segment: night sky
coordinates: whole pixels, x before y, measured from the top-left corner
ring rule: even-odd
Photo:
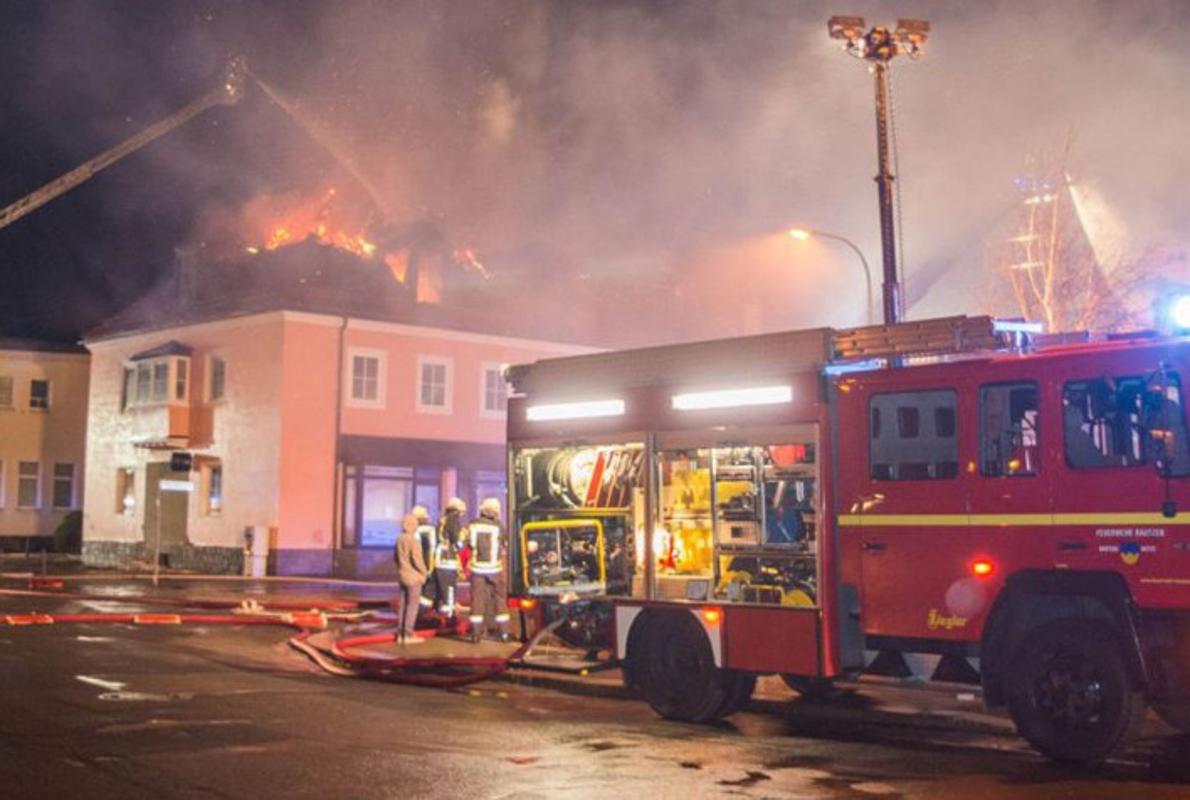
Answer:
[[[340,155],[366,175],[386,208],[357,212],[371,222],[379,212],[399,224],[430,218],[454,241],[474,247],[502,285],[570,286],[569,300],[596,317],[601,304],[625,302],[616,289],[628,280],[654,294],[641,338],[661,338],[681,320],[705,319],[705,335],[740,332],[743,318],[767,328],[858,323],[856,266],[849,251],[815,243],[797,252],[773,236],[794,223],[848,235],[879,264],[870,78],[826,36],[826,19],[834,13],[862,13],[873,23],[922,16],[935,25],[924,59],[894,66],[903,234],[912,314],[982,311],[979,281],[985,241],[1014,203],[1013,179],[1071,142],[1067,167],[1100,195],[1127,252],[1189,247],[1190,121],[1189,58],[1184,43],[1190,5],[1183,2],[832,2],[335,2],[1,2],[0,44],[7,84],[0,102],[0,203],[12,201],[208,91],[231,56],[246,55],[253,71],[290,98]],[[369,209],[368,195],[331,153],[253,86],[238,107],[215,108],[0,233],[0,334],[74,339],[168,276],[178,247],[241,245],[247,208],[335,189],[356,209]]]

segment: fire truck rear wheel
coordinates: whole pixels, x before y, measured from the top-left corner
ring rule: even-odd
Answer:
[[[633,658],[635,679],[639,681],[642,694],[651,707],[664,718],[689,722],[706,722],[722,717],[732,698],[731,672],[715,667],[713,654],[705,632],[696,620],[687,612],[660,613],[652,619],[640,640],[640,653]]]
[[[748,705],[755,690],[757,679],[755,674],[734,670],[723,670],[727,675],[727,690],[723,705],[716,714],[717,718],[725,717],[743,709]]]
[[[1097,764],[1122,747],[1138,729],[1145,712],[1143,694],[1134,689],[1124,653],[1113,630],[1100,622],[1065,619],[1045,624],[1026,636],[1015,651],[1005,686],[1008,708],[1021,736],[1052,760],[1085,764]]]

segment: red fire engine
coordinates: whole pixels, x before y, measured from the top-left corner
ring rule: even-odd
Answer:
[[[818,329],[547,360],[510,369],[509,440],[513,594],[542,602],[547,617],[575,597],[589,610],[562,626],[572,641],[596,647],[604,630],[629,682],[666,718],[699,722],[728,715],[747,702],[759,674],[776,673],[803,693],[867,672],[981,683],[988,706],[1006,706],[1023,737],[1052,759],[1098,762],[1122,746],[1150,704],[1173,726],[1190,732],[1190,472],[1181,377],[1190,373],[1190,340],[1153,336],[1015,348],[992,319],[961,317],[845,331]]]

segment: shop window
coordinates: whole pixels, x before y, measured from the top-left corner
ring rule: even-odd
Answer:
[[[954,478],[958,472],[958,452],[956,419],[957,395],[953,390],[923,391],[874,395],[870,402],[869,456],[871,478],[878,480],[928,480]],[[880,424],[882,417],[896,419],[895,436]]]
[[[12,408],[14,405],[14,390],[13,392],[14,382],[12,376],[0,375],[0,408]]]
[[[343,516],[342,525],[342,542],[344,547],[354,547],[356,543],[357,523],[357,484],[358,470],[353,466],[346,466],[344,472]]]
[[[1190,454],[1188,450],[1184,405],[1179,376],[1173,373],[1158,373],[1150,378],[1105,376],[1100,378],[1068,383],[1063,388],[1063,430],[1066,461],[1074,469],[1141,466],[1163,458],[1174,475],[1190,475]]]
[[[40,508],[40,462],[30,462],[20,461],[18,465],[18,482],[17,507],[28,509]]]
[[[75,484],[75,465],[71,463],[55,463],[54,467],[52,493],[52,504],[54,509],[72,509],[75,504],[74,490]]]
[[[447,359],[419,356],[418,362],[419,378],[418,384],[417,405],[418,410],[449,413],[451,404],[450,369],[450,361]]]
[[[391,547],[395,544],[402,518],[412,509],[414,485],[412,469],[399,467],[366,466],[363,471],[361,486],[361,521],[359,547]]]
[[[991,477],[1037,475],[1040,455],[1038,428],[1039,416],[1039,395],[1036,382],[1015,383],[983,386],[980,391],[980,470],[983,475]]]
[[[471,507],[477,511],[481,502],[485,499],[491,497],[499,499],[503,508],[505,504],[506,486],[506,478],[503,472],[479,470],[474,475],[474,505]]]
[[[51,396],[50,391],[50,380],[33,379],[30,383],[30,393],[29,408],[36,410],[48,410],[50,407]]]
[[[221,462],[207,462],[202,465],[200,471],[201,512],[208,516],[221,514],[222,510],[222,495],[223,473]]]
[[[135,488],[135,467],[122,467],[117,470],[116,481],[116,514],[134,515],[136,505]]]
[[[221,400],[225,397],[226,389],[226,362],[223,358],[212,356],[209,361],[208,400],[212,402]]]

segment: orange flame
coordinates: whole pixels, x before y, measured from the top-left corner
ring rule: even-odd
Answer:
[[[336,191],[332,187],[315,201],[295,202],[288,203],[288,208],[270,215],[270,222],[251,237],[260,240],[260,244],[247,247],[246,251],[250,253],[273,250],[310,239],[368,258],[376,253],[377,245],[366,237],[362,228],[341,219],[341,211],[335,203]]]

